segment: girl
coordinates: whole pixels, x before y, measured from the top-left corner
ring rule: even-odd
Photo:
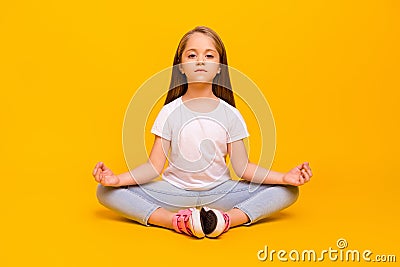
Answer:
[[[164,105],[154,122],[151,132],[155,134],[155,140],[147,162],[126,173],[116,175],[101,162],[97,163],[93,171],[93,175],[98,183],[97,197],[101,204],[129,218],[145,225],[154,225],[167,228],[199,238],[207,237],[216,238],[231,227],[251,224],[289,206],[295,202],[298,196],[298,186],[302,185],[310,180],[312,173],[308,163],[302,163],[286,173],[281,173],[265,169],[249,161],[243,139],[249,136],[244,120],[235,106],[234,98],[231,88],[225,48],[219,36],[208,27],[197,27],[184,35],[179,44],[174,59],[170,88]],[[225,162],[228,154],[234,171],[241,180],[233,181]],[[260,185],[251,193],[249,187],[250,183]],[[162,174],[162,181],[151,181]],[[168,167],[162,172],[168,156]]]

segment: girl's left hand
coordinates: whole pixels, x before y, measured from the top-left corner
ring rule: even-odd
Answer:
[[[308,162],[305,162],[301,164],[292,169],[283,176],[283,183],[291,185],[298,186],[302,185],[308,182],[312,176],[312,172]]]

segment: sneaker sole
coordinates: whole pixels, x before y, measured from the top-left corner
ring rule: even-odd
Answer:
[[[196,209],[192,209],[191,224],[193,228],[193,235],[199,238],[201,238],[205,236],[202,226],[201,217],[201,213]]]
[[[207,207],[201,209],[204,210],[203,215],[206,219],[205,227],[203,227],[203,230],[207,237],[213,238],[217,237],[222,234],[225,228],[225,219],[222,213],[217,210],[211,209]]]
[[[214,231],[217,226],[218,219],[216,214],[211,210],[207,210],[203,207],[200,212],[200,214],[201,224],[205,235],[209,235],[210,234]]]

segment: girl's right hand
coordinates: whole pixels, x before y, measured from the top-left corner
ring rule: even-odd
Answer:
[[[97,182],[100,183],[105,186],[114,186],[118,184],[119,184],[119,178],[115,175],[114,174],[103,162],[98,162],[95,167],[92,174]]]

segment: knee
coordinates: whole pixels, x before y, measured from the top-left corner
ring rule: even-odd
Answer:
[[[299,189],[297,186],[287,185],[280,185],[274,187],[275,192],[277,201],[280,201],[283,207],[285,208],[290,206],[296,202],[299,196]]]
[[[105,189],[103,185],[99,184],[97,186],[96,195],[98,202],[102,204],[105,193]]]
[[[98,184],[97,188],[96,195],[98,202],[104,206],[106,206],[109,201],[110,198],[113,190],[114,188],[101,185],[102,184]]]
[[[296,202],[299,196],[299,188],[296,186],[288,185],[286,186],[285,187],[286,191],[288,200],[290,203],[289,205],[291,205]]]

